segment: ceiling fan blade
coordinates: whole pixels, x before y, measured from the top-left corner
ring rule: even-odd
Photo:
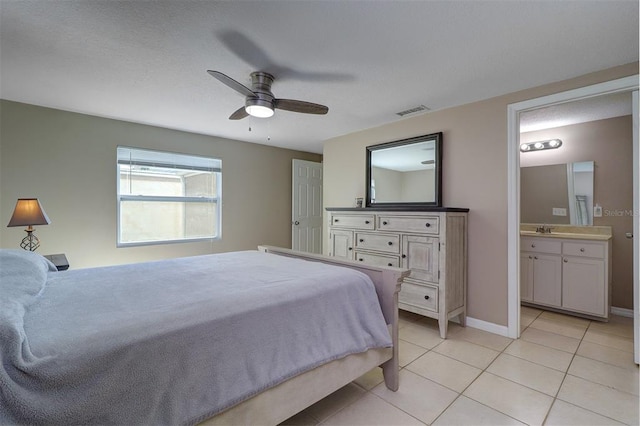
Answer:
[[[256,96],[256,94],[248,88],[242,84],[228,76],[218,71],[208,70],[207,71],[209,74],[224,84],[233,89],[244,96]]]
[[[327,114],[328,110],[328,107],[318,104],[303,101],[286,99],[274,99],[274,108],[295,112],[301,113],[314,114]]]
[[[240,108],[233,113],[231,115],[229,118],[231,120],[239,120],[244,118],[248,116],[248,114],[246,111],[244,106]]]

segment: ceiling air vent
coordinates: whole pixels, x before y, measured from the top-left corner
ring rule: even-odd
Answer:
[[[419,105],[419,106],[402,111],[396,113],[397,116],[403,117],[407,115],[415,114],[417,113],[429,111],[431,109],[423,105]]]

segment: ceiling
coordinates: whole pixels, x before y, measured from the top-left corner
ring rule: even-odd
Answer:
[[[573,77],[638,60],[638,1],[133,1],[2,1],[0,5],[0,97],[4,99],[215,136],[321,153],[323,140],[402,119],[395,113],[421,105],[438,110]],[[308,115],[278,110],[271,119],[246,118],[235,122],[227,118],[244,103],[244,98],[206,73],[206,69],[218,70],[248,86],[251,71],[268,71],[276,77],[272,89],[276,97],[303,100],[329,106],[328,115]]]
[[[632,99],[631,92],[620,92],[611,94],[603,95],[541,108],[525,112],[520,114],[520,133],[546,129],[617,117],[632,114]]]

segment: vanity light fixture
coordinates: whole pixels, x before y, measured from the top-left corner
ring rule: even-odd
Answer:
[[[523,143],[520,146],[520,152],[526,152],[537,151],[549,149],[557,149],[562,145],[562,141],[559,139],[550,139],[552,140],[539,141],[535,142]]]

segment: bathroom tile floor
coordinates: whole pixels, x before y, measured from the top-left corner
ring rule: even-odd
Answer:
[[[514,340],[469,327],[463,328],[450,322],[447,340],[439,338],[437,321],[402,311],[400,315],[400,389],[396,392],[389,391],[384,384],[381,370],[377,368],[286,421],[284,425],[600,425],[639,425],[639,370],[633,359],[633,319],[614,315],[607,324],[522,306],[521,315],[522,338]]]

